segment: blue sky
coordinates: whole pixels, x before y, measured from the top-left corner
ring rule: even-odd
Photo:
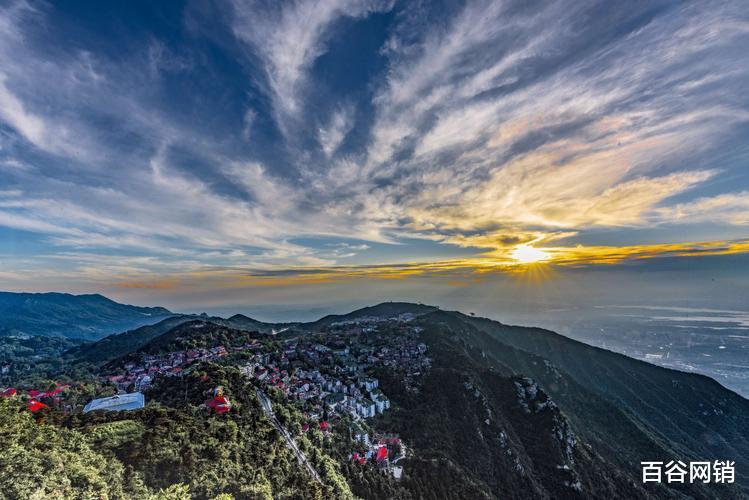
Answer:
[[[330,0],[314,2],[0,2],[0,284],[2,289],[96,291],[130,302],[158,302],[174,308],[229,307],[252,303],[323,303],[327,298],[354,303],[395,297],[426,301],[457,294],[478,296],[512,294],[515,277],[529,270],[517,260],[517,247],[541,249],[545,276],[572,276],[597,289],[603,272],[644,283],[670,272],[676,300],[684,283],[718,266],[727,278],[745,273],[741,255],[749,251],[749,12],[742,1],[553,2],[415,2]],[[738,284],[725,298],[746,297],[747,289]],[[680,272],[673,271],[673,259],[690,261]],[[706,284],[700,293],[716,298]]]

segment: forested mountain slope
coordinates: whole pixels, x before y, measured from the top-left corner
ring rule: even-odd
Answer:
[[[237,498],[395,498],[404,499],[672,499],[740,499],[749,494],[745,471],[748,463],[749,402],[706,377],[665,369],[575,341],[546,330],[513,326],[418,304],[386,303],[311,323],[266,324],[240,315],[227,319],[199,315],[177,316],[69,350],[58,371],[47,360],[18,387],[21,392],[67,384],[64,403],[37,417],[49,444],[41,445],[30,430],[34,424],[19,404],[4,403],[2,419],[21,418],[5,438],[14,454],[0,454],[0,463],[11,464],[24,447],[39,447],[43,454],[25,457],[34,469],[45,452],[61,463],[70,452],[67,443],[80,443],[82,462],[76,465],[88,479],[77,479],[81,491],[116,498],[155,496],[161,489],[189,487],[193,498],[208,499],[225,492]],[[736,461],[736,484],[642,484],[640,461]],[[391,404],[387,410],[361,418],[326,406],[339,390],[318,380],[322,373],[331,382],[342,376],[359,387],[373,376]],[[351,438],[354,424],[366,427],[371,435],[399,435],[405,451],[397,461],[403,472],[399,480],[376,463],[363,465],[351,459],[353,451],[362,447]],[[81,414],[82,403],[134,385],[138,373],[149,373],[150,382],[141,386],[148,402],[145,408],[129,412]],[[260,405],[256,389],[270,393],[276,414],[323,476],[323,485],[312,482]],[[206,401],[219,386],[232,403],[231,411],[220,416],[210,413]],[[295,395],[304,384],[317,387],[305,396],[322,399],[314,405]],[[41,481],[46,491],[65,491],[65,483]],[[201,350],[212,355],[187,359],[187,352]],[[109,478],[106,484],[90,479],[96,474]],[[29,473],[18,463],[12,468],[19,474]],[[125,384],[112,376],[126,375]]]
[[[749,402],[706,377],[661,368],[601,349],[594,348],[548,331],[518,327],[507,327],[498,323],[457,313],[439,311],[421,318],[427,331],[448,332],[456,346],[460,345],[475,358],[504,374],[521,374],[532,379],[549,395],[570,422],[573,432],[590,444],[596,453],[636,481],[642,460],[735,460],[738,467],[749,462],[745,438],[749,417]],[[739,487],[710,488],[698,493],[693,492],[694,487],[679,488],[691,495],[708,498],[713,495],[728,498],[740,498]],[[746,479],[739,479],[742,488],[747,488]]]
[[[35,335],[58,336],[91,340],[97,340],[111,334],[153,323],[173,314],[166,309],[161,307],[140,307],[117,303],[101,295],[74,295],[62,293],[22,293],[0,292],[0,335]]]

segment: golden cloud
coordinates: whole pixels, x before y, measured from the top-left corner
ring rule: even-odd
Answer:
[[[279,288],[339,284],[362,280],[431,280],[434,284],[454,287],[467,286],[501,275],[528,282],[541,282],[553,278],[557,269],[599,267],[659,258],[691,258],[749,253],[749,240],[690,242],[619,246],[559,246],[530,244],[526,235],[517,239],[518,243],[495,246],[492,250],[472,257],[422,262],[405,262],[392,264],[271,268],[261,269],[239,266],[222,268],[218,267],[184,272],[175,271],[167,274],[155,274],[132,270],[128,273],[119,273],[116,279],[108,281],[112,287],[131,289],[170,290],[182,293],[199,294],[221,289],[266,288]],[[518,248],[533,248],[543,259],[528,259]],[[564,233],[536,236],[536,241],[551,242],[561,238]],[[474,242],[471,246],[480,246]]]
[[[540,262],[528,262],[517,258],[517,247],[526,245],[508,246],[471,258],[423,262],[413,262],[385,265],[340,266],[307,268],[303,267],[271,270],[248,270],[243,272],[239,269],[207,271],[191,276],[192,280],[207,282],[225,287],[280,287],[327,284],[363,279],[380,280],[429,278],[444,280],[444,284],[452,286],[463,286],[478,282],[492,274],[503,274],[514,275],[543,267],[548,271],[535,273],[541,275],[551,275],[553,267],[578,267],[611,265],[632,261],[670,257],[688,258],[732,254],[749,253],[749,240],[729,241],[693,242],[622,246],[548,246],[532,247],[543,253],[544,259]]]

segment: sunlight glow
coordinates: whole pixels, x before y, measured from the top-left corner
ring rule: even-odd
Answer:
[[[549,259],[550,257],[549,253],[533,247],[529,245],[522,244],[515,247],[511,255],[513,259],[522,264],[526,264],[544,261]]]

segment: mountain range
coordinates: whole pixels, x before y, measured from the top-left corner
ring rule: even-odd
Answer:
[[[749,485],[743,472],[749,464],[749,401],[707,377],[663,368],[579,342],[547,330],[510,325],[421,304],[388,302],[342,315],[327,316],[315,322],[275,324],[260,322],[241,315],[225,318],[202,315],[171,315],[159,308],[148,311],[167,313],[160,321],[70,348],[63,354],[70,364],[82,363],[103,369],[123,360],[192,348],[246,343],[256,339],[270,344],[312,336],[323,340],[331,327],[369,317],[390,318],[410,316],[409,325],[416,325],[433,361],[415,394],[387,369],[378,373],[382,389],[392,400],[392,409],[375,422],[381,431],[400,435],[413,449],[413,455],[402,462],[407,474],[398,482],[368,475],[320,444],[319,457],[329,455],[347,481],[347,488],[323,491],[335,497],[346,497],[343,490],[364,498],[747,498]],[[736,484],[642,484],[640,461],[736,461]],[[165,379],[151,397],[174,411],[195,415],[189,400],[199,402],[202,393],[183,380],[177,387],[172,379]],[[262,420],[262,410],[256,398],[230,382],[240,375],[223,368],[221,379],[229,392],[245,401],[237,422]],[[139,468],[129,447],[121,443],[113,453],[128,467]],[[181,464],[169,480],[190,483],[193,465]],[[195,486],[199,498],[209,498],[207,486]],[[153,487],[167,486],[153,478]],[[184,398],[173,398],[175,393],[184,393]],[[142,456],[136,460],[156,459]]]
[[[22,293],[0,292],[0,336],[38,335],[63,337],[90,340],[97,340],[114,333],[152,323],[172,315],[170,311],[161,307],[142,307],[120,304],[99,294],[75,295],[64,293]]]

